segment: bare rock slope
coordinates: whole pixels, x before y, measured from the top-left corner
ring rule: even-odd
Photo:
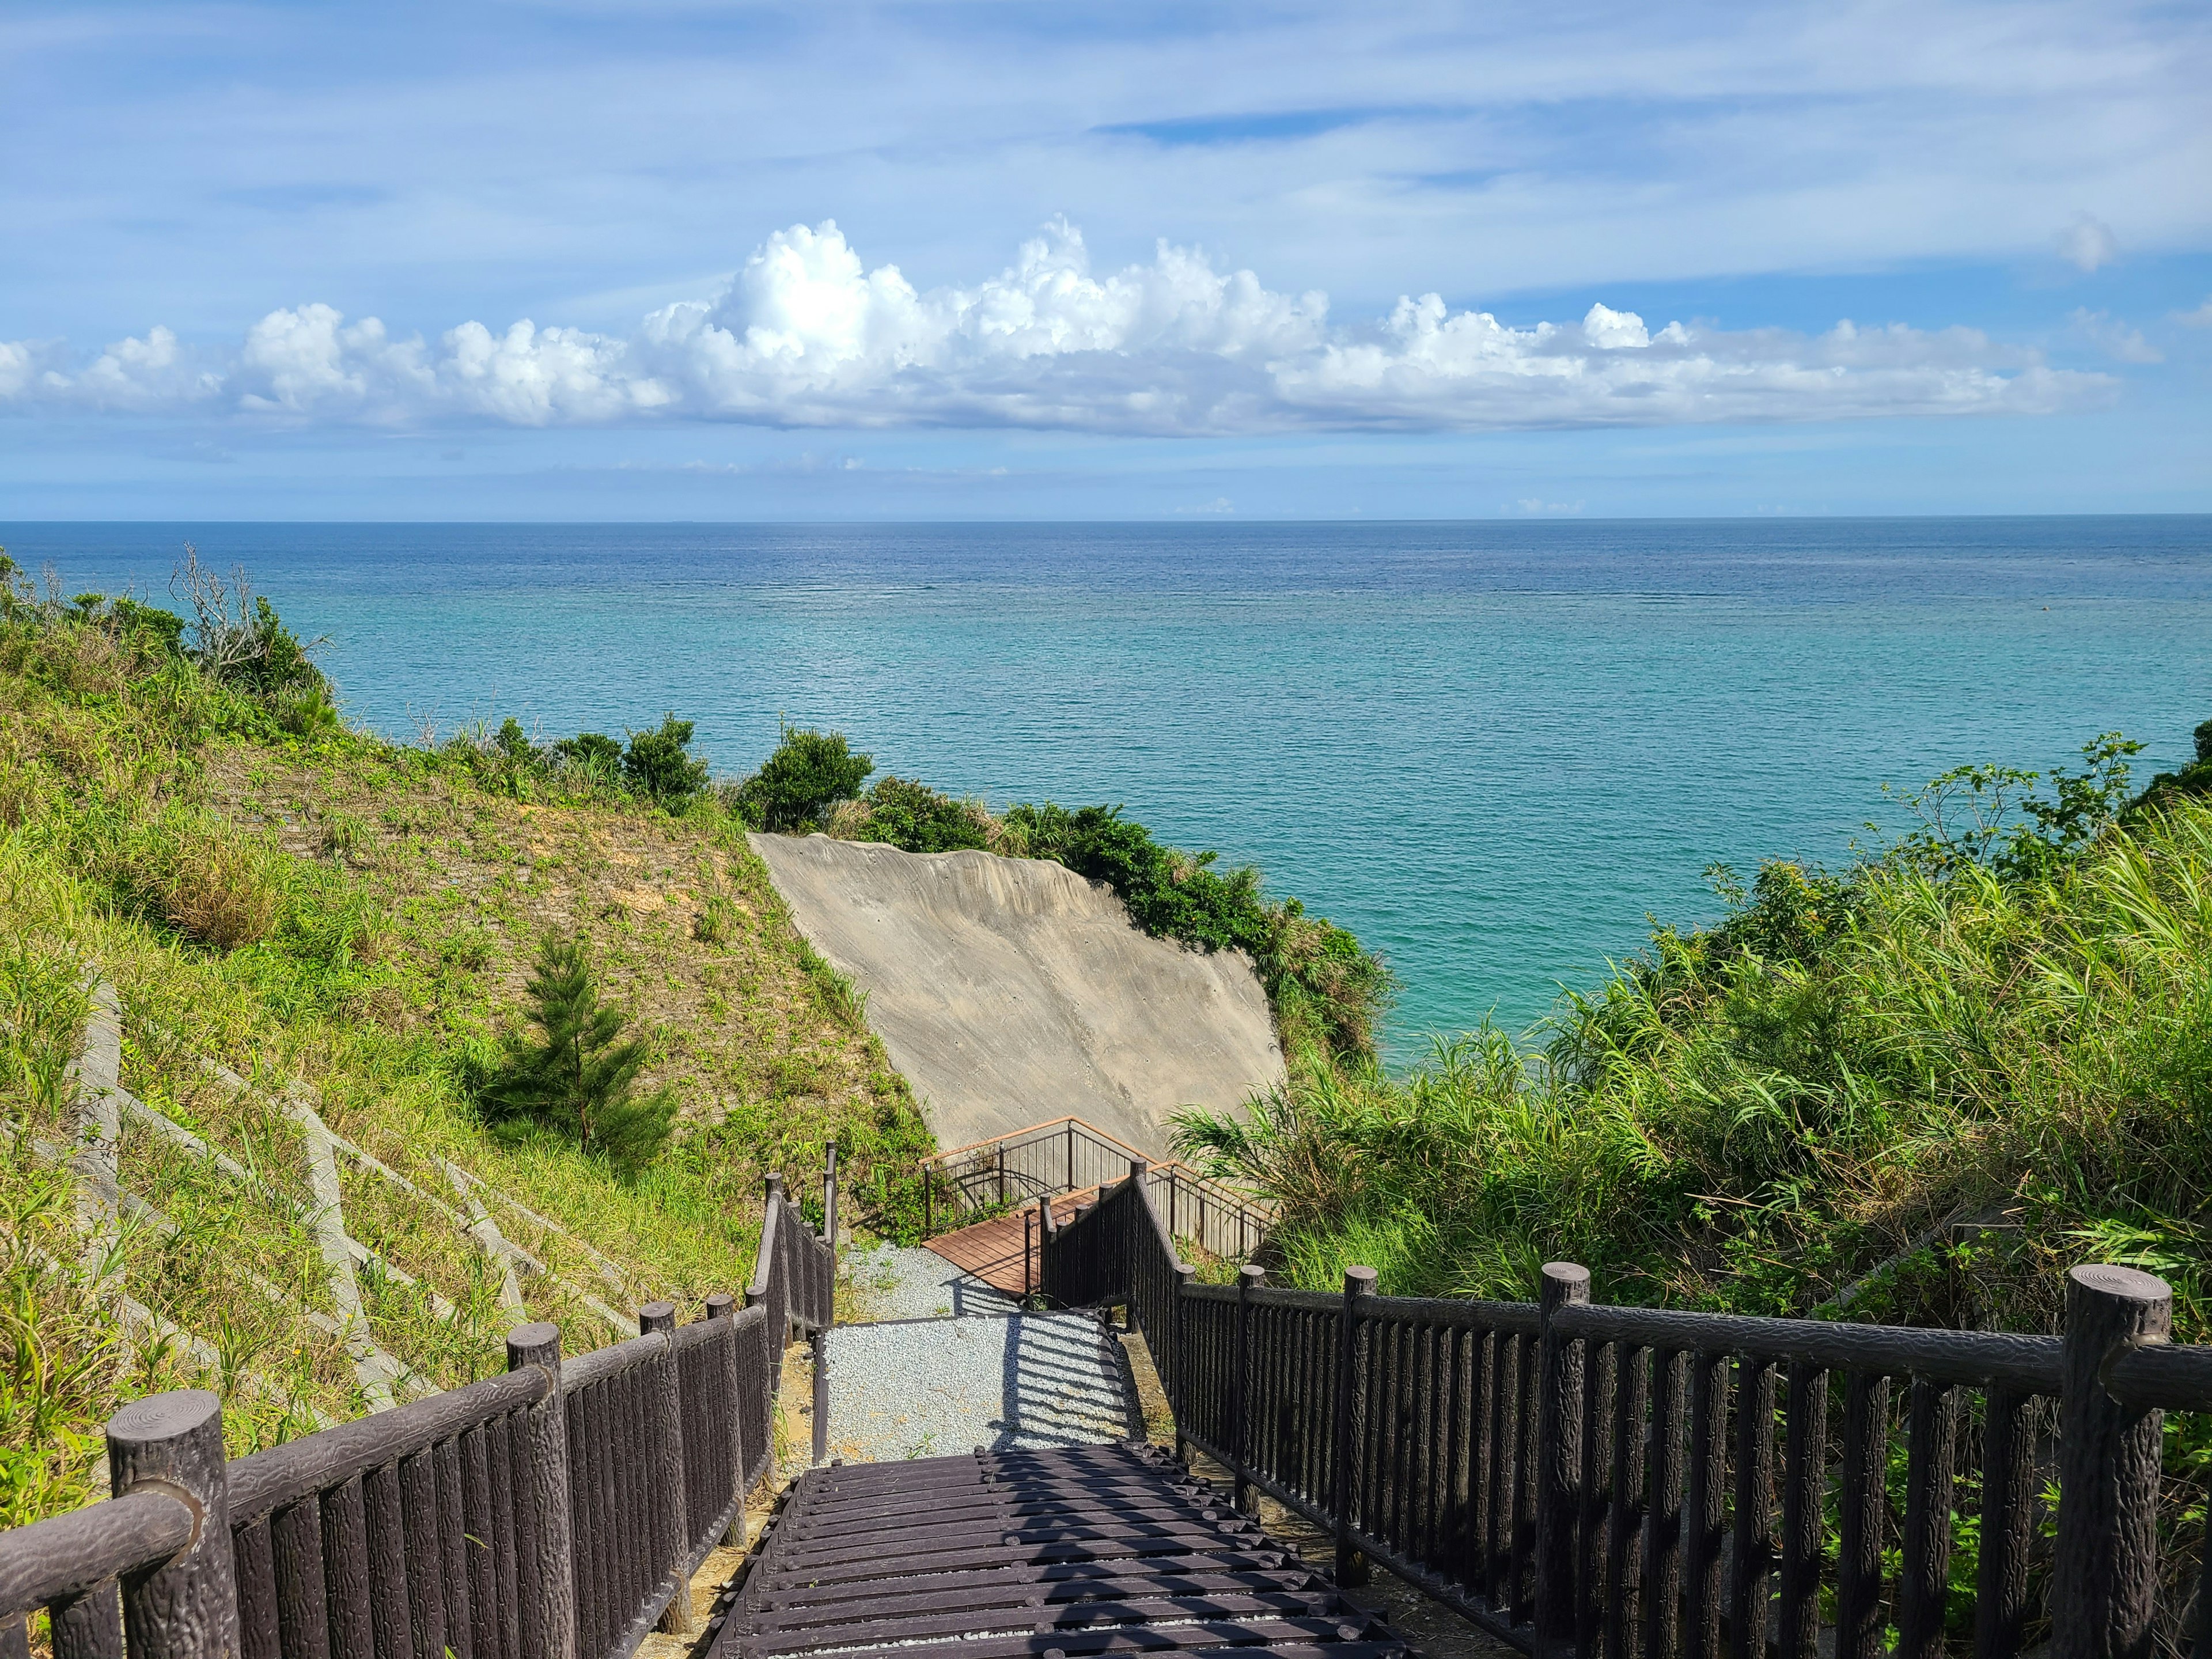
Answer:
[[[1284,1068],[1265,993],[1241,952],[1201,952],[1139,933],[1113,892],[1049,861],[1006,859],[976,850],[927,855],[825,837],[751,836],[805,938],[867,996],[867,1020],[924,1105],[941,1146],[956,1146],[1070,1112],[1148,1152],[1164,1152],[1166,1118],[1185,1103],[1225,1109],[1280,1079]]]

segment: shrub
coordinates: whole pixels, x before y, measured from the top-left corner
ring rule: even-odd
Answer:
[[[940,793],[919,782],[887,775],[869,789],[848,830],[841,826],[838,832],[850,839],[890,844],[912,853],[933,853],[990,848],[996,825],[981,805]]]
[[[328,691],[328,682],[311,659],[322,639],[302,642],[282,621],[266,597],[255,595],[243,568],[235,568],[228,578],[199,562],[195,547],[187,543],[185,560],[172,578],[172,592],[179,591],[193,610],[191,657],[213,682],[264,696],[286,692]]]
[[[555,755],[572,763],[591,779],[603,784],[612,785],[620,775],[623,755],[622,744],[609,735],[594,732],[583,732],[573,738],[561,740],[552,746]]]
[[[778,746],[733,794],[732,805],[750,826],[775,832],[815,830],[834,803],[854,799],[873,768],[872,757],[851,752],[844,734],[785,726]]]
[[[620,1172],[634,1175],[654,1159],[670,1136],[678,1107],[672,1089],[666,1086],[640,1095],[635,1084],[647,1056],[641,1040],[621,1040],[624,1018],[599,1004],[585,946],[580,940],[548,939],[526,991],[534,1006],[531,1018],[543,1036],[509,1036],[498,1070],[479,1088],[478,1101],[488,1123],[509,1133],[542,1128],[574,1139],[586,1152],[603,1158]]]
[[[689,754],[696,723],[678,720],[669,712],[658,730],[630,732],[622,763],[624,777],[635,792],[664,805],[678,805],[706,787],[709,774],[708,763]]]

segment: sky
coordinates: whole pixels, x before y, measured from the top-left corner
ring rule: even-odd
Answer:
[[[716,0],[121,5],[11,0],[0,28],[0,520],[985,520],[2212,511],[2212,8],[2193,3],[1576,4],[717,3]]]

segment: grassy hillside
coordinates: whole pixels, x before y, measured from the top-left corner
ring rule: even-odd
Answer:
[[[343,731],[314,683],[289,672],[266,684],[193,647],[193,637],[131,605],[40,597],[11,579],[0,597],[0,1319],[9,1358],[0,1390],[0,1526],[79,1502],[90,1490],[100,1422],[126,1396],[191,1382],[222,1389],[237,1451],[358,1413],[366,1402],[356,1364],[331,1327],[337,1310],[316,1235],[305,1140],[283,1097],[302,1085],[327,1126],[391,1171],[340,1158],[345,1225],[371,1252],[357,1277],[370,1333],[423,1387],[452,1386],[503,1364],[500,1269],[455,1221],[468,1202],[446,1164],[476,1178],[501,1230],[550,1270],[521,1284],[532,1316],[557,1318],[574,1350],[614,1340],[595,1299],[618,1310],[660,1295],[687,1302],[750,1277],[762,1173],[781,1169],[801,1193],[817,1184],[825,1139],[840,1138],[862,1210],[896,1204],[894,1177],[931,1145],[912,1100],[862,1024],[854,996],[799,940],[734,820],[708,793],[660,807],[623,774],[481,732],[422,750]],[[480,1125],[471,1089],[495,1063],[542,937],[586,937],[606,997],[648,1039],[647,1082],[675,1088],[682,1117],[669,1149],[633,1181],[552,1135],[494,1139]],[[123,1186],[144,1205],[110,1237],[82,1227],[83,1192],[51,1156],[71,1141],[75,1060],[95,976],[112,981],[123,1005],[123,1085],[208,1150],[127,1121],[119,1154]],[[130,1331],[117,1318],[126,1295],[157,1323]],[[257,1085],[240,1094],[208,1072],[212,1060]]]
[[[2204,1339],[2212,1206],[2212,765],[2165,779],[2130,805],[2124,743],[2092,744],[2082,771],[2046,778],[1986,768],[1962,769],[1913,798],[1921,828],[1837,871],[1777,861],[1746,888],[1716,872],[1731,913],[1710,930],[1658,929],[1647,952],[1591,994],[1568,999],[1531,1044],[1486,1029],[1441,1045],[1431,1061],[1401,1079],[1364,1065],[1307,1065],[1249,1115],[1188,1120],[1186,1149],[1272,1194],[1285,1209],[1277,1245],[1297,1282],[1328,1285],[1352,1261],[1376,1265],[1391,1292],[1530,1297],[1543,1261],[1571,1258],[1593,1268],[1595,1295],[1613,1301],[2029,1329],[2055,1328],[2063,1267],[2089,1258],[2148,1267],[2175,1285],[2177,1331]]]

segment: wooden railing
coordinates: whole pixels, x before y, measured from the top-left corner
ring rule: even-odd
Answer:
[[[1125,1177],[1133,1163],[1145,1164],[1146,1182],[1171,1237],[1217,1257],[1241,1262],[1257,1249],[1273,1217],[1268,1206],[1203,1176],[1179,1160],[1150,1160],[1135,1148],[1072,1115],[933,1155],[919,1164],[924,1190],[924,1237],[963,1224],[975,1214],[1069,1194],[1089,1195]]]
[[[1971,1648],[1978,1659],[2013,1659],[2047,1620],[2058,1659],[2212,1651],[2212,1553],[2190,1565],[2161,1558],[2161,1412],[2212,1410],[2212,1348],[2169,1346],[2171,1293],[2161,1279],[2123,1267],[2081,1266],[2069,1273],[2063,1339],[1592,1305],[1583,1268],[1547,1265],[1540,1304],[1379,1297],[1371,1269],[1349,1268],[1341,1293],[1272,1289],[1252,1266],[1231,1286],[1194,1283],[1142,1182],[1127,1178],[1073,1223],[1045,1228],[1044,1291],[1066,1305],[1126,1304],[1146,1337],[1183,1443],[1228,1467],[1245,1504],[1260,1490],[1334,1534],[1339,1575],[1356,1583],[1370,1557],[1523,1652],[1590,1659],[1940,1658],[1961,1597],[1951,1587],[1954,1538],[1975,1540]],[[2055,1482],[2059,1492],[2052,1537],[2042,1495]]]
[[[825,1233],[814,1234],[770,1176],[754,1280],[740,1310],[727,1292],[708,1297],[701,1320],[680,1327],[672,1304],[647,1304],[636,1338],[564,1361],[557,1327],[525,1323],[509,1334],[507,1373],[226,1462],[218,1398],[197,1389],[155,1395],[125,1407],[107,1425],[112,1498],[0,1535],[0,1659],[28,1659],[27,1614],[46,1612],[53,1659],[624,1659],[653,1628],[693,1630],[689,1577],[717,1541],[743,1539],[744,1499],[774,1465],[773,1413],[784,1350],[793,1334],[817,1335],[833,1319],[835,1178],[825,1183]]]

